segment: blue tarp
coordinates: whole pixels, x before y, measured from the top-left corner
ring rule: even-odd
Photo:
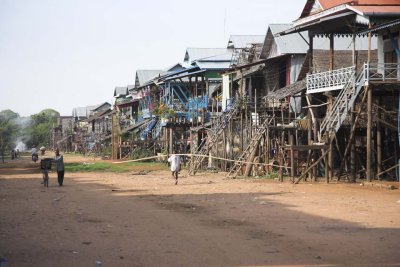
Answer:
[[[142,140],[146,140],[149,133],[151,133],[152,129],[154,128],[157,123],[158,119],[157,117],[153,117],[152,121],[149,124],[146,128],[141,134],[141,136],[140,134]]]

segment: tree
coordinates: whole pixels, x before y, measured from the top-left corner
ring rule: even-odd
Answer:
[[[24,136],[24,140],[28,147],[32,147],[33,145],[42,146],[49,146],[50,142],[50,134],[53,127],[57,122],[57,118],[60,116],[59,112],[52,109],[45,109],[38,113],[30,116],[31,120],[29,126],[25,129]]]
[[[4,164],[4,159],[5,151],[9,151],[15,148],[16,144],[16,141],[19,135],[19,127],[17,123],[17,119],[19,119],[19,114],[14,112],[10,110],[2,110],[4,111],[0,111],[0,151],[2,156],[2,160]]]

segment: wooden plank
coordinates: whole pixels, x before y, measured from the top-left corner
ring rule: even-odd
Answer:
[[[300,151],[315,150],[328,149],[329,147],[329,145],[286,145],[288,146],[283,146],[283,149],[286,150],[295,150]]]

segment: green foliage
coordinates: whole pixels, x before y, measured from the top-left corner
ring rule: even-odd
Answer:
[[[3,157],[5,152],[15,148],[17,139],[18,139],[20,126],[18,126],[17,119],[19,118],[19,114],[14,112],[10,110],[4,110],[0,112],[0,150]]]
[[[4,110],[0,111],[0,120],[11,120],[16,119],[20,117],[18,113],[16,113],[11,110],[7,109],[8,110]]]
[[[175,111],[172,109],[168,107],[163,103],[154,102],[154,109],[152,110],[152,114],[159,116],[162,118],[167,118],[176,116],[175,115]]]
[[[92,163],[65,163],[65,171],[68,172],[116,172],[118,173],[132,171],[138,171],[147,170],[151,171],[156,170],[166,170],[167,168],[165,164],[158,163],[152,162],[130,162],[119,164],[114,164],[110,162],[96,162]]]
[[[52,109],[45,109],[37,114],[31,115],[31,119],[30,124],[25,130],[24,135],[24,140],[28,147],[32,147],[33,145],[42,146],[48,146],[50,142],[50,133],[53,127],[57,123],[57,119],[60,115],[59,112]]]

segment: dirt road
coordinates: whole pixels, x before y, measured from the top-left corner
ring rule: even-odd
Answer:
[[[0,257],[8,259],[10,267],[17,266],[96,266],[96,261],[101,261],[102,266],[400,266],[400,190],[387,190],[366,186],[342,184],[303,184],[295,185],[262,180],[235,180],[225,179],[223,174],[199,174],[193,177],[182,178],[179,185],[175,186],[169,172],[159,171],[144,175],[105,173],[66,173],[65,185],[58,188],[54,172],[50,174],[50,188],[40,186],[40,175],[35,164],[22,160],[0,166]]]

